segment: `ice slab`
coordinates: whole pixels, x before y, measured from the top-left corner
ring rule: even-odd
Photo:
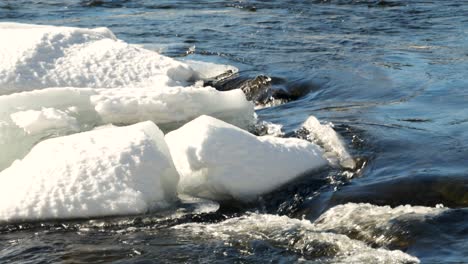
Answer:
[[[106,124],[128,125],[147,120],[151,120],[164,130],[173,129],[194,118],[204,114],[208,114],[241,127],[247,127],[255,121],[253,104],[245,99],[245,95],[239,90],[220,92],[213,88],[191,86],[189,87],[169,87],[165,89],[141,88],[125,88],[103,89],[79,88],[51,88],[0,96],[0,149],[6,150],[0,157],[0,171],[11,164],[13,160],[21,158],[28,152],[33,145],[43,139],[87,130]]]
[[[104,88],[146,86],[160,87],[184,85],[199,78],[199,74],[189,66],[184,63],[143,48],[118,40],[108,28],[98,28],[94,29],[48,26],[11,23],[0,23],[0,69],[0,94],[4,94],[50,87],[64,87],[68,86],[77,87]]]
[[[176,200],[176,190],[178,176],[162,133],[154,123],[149,121],[125,127],[112,127],[46,140],[38,143],[23,160],[14,162],[11,166],[0,173],[0,221],[22,221],[31,220],[75,218],[144,213],[146,211],[165,207]]]
[[[307,130],[309,139],[313,142],[317,143],[325,149],[328,160],[332,163],[336,163],[340,165],[345,168],[353,169],[356,165],[355,162],[347,150],[340,136],[334,131],[332,124],[321,124],[319,120],[315,116],[311,116],[303,123],[302,127]]]
[[[271,191],[305,173],[319,168],[326,165],[327,161],[322,156],[323,152],[319,147],[307,141],[293,138],[280,138],[269,136],[257,137],[239,128],[209,116],[202,116],[167,134],[166,139],[177,169],[181,177],[179,191],[190,195],[217,200],[232,199],[244,201],[249,201],[260,195]]]
[[[204,224],[194,223],[174,226],[180,232],[186,232],[187,236],[193,236],[204,241],[218,243],[220,239],[242,251],[251,252],[266,250],[264,245],[268,245],[268,249],[272,256],[277,255],[273,253],[279,251],[278,255],[284,256],[284,251],[295,253],[300,257],[296,262],[305,262],[310,261],[321,263],[419,263],[419,259],[397,250],[389,250],[381,248],[373,248],[360,241],[351,239],[346,236],[322,231],[309,221],[294,219],[284,216],[257,214],[248,214],[241,217],[229,219],[223,222],[214,224]]]
[[[224,75],[227,77],[234,74],[238,72],[238,70],[236,67],[229,65],[213,63],[214,62],[208,62],[192,60],[183,60],[184,63],[188,65],[197,72],[199,78],[203,80],[207,80]]]

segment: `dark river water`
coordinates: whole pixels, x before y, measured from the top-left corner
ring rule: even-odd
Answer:
[[[423,263],[468,263],[468,1],[386,0],[231,1],[69,0],[1,0],[0,5],[0,21],[87,27],[109,27],[120,39],[156,50],[167,56],[230,64],[239,68],[238,80],[254,80],[258,76],[268,76],[267,88],[289,94],[289,101],[275,106],[258,108],[258,119],[282,125],[287,136],[292,136],[310,114],[333,124],[360,165],[354,171],[344,171],[331,168],[321,172],[321,177],[294,183],[251,204],[222,204],[218,211],[213,210],[214,204],[183,202],[179,210],[162,215],[150,215],[76,221],[33,223],[0,226],[0,263],[128,263],[294,263],[391,262],[391,258],[377,259],[394,249],[418,258]],[[340,203],[360,207],[352,213],[339,212],[326,218],[322,213]],[[350,251],[338,249],[336,240],[346,245],[355,243],[360,246]],[[316,221],[313,229],[295,218]],[[276,220],[276,224],[262,226],[266,216]],[[368,257],[352,259],[356,252],[368,252]],[[412,263],[394,256],[393,262]],[[346,236],[320,238],[328,233]]]

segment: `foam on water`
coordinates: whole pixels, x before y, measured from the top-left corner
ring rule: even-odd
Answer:
[[[402,252],[398,250],[375,249],[368,246],[363,242],[351,239],[344,235],[321,231],[311,221],[294,219],[284,216],[257,214],[253,213],[242,217],[229,219],[223,222],[215,224],[186,224],[173,227],[182,232],[186,232],[190,235],[207,240],[220,240],[225,241],[239,247],[247,253],[257,251],[256,245],[260,245],[255,241],[264,241],[273,247],[283,249],[297,254],[302,258],[318,261],[321,263],[419,263],[418,259]]]
[[[434,207],[412,206],[408,205],[392,208],[389,206],[377,206],[369,204],[363,204],[347,203],[349,204],[340,205],[333,207],[319,217],[314,223],[320,229],[342,234],[351,235],[355,238],[363,241],[381,246],[387,246],[393,243],[398,244],[398,240],[400,235],[405,232],[399,222],[417,221],[421,222],[425,219],[438,215],[448,210],[442,206]]]

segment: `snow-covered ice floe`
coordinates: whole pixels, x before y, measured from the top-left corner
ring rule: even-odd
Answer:
[[[241,251],[253,252],[264,249],[265,245],[259,241],[265,241],[268,245],[268,250],[287,251],[298,254],[303,261],[308,259],[322,263],[419,263],[418,259],[398,250],[375,249],[358,240],[351,239],[344,235],[323,231],[308,220],[292,219],[286,216],[269,215],[252,213],[238,218],[229,219],[223,222],[214,224],[206,224],[192,223],[172,227],[181,232],[185,231],[187,235],[215,243],[219,240],[226,241],[236,247],[240,247]]]
[[[138,86],[177,86],[194,80],[198,78],[197,72],[186,64],[143,48],[118,40],[110,30],[106,28],[89,29],[8,23],[0,23],[0,61],[0,94],[5,94],[42,88],[71,86],[76,87],[108,88]]]
[[[125,127],[109,127],[87,132],[41,141],[23,160],[14,162],[11,166],[0,173],[0,221],[14,221],[74,218],[144,213],[150,210],[166,207],[176,200],[176,189],[178,177],[162,133],[154,123],[148,121]]]
[[[244,201],[252,200],[257,196],[271,191],[292,180],[306,173],[320,168],[326,165],[327,161],[322,157],[323,153],[319,147],[307,141],[293,138],[280,138],[269,136],[257,137],[232,125],[208,116],[202,116],[167,134],[166,139],[176,167],[181,177],[179,188],[180,192],[192,195],[216,200],[233,199]]]
[[[234,199],[249,202],[259,195],[272,191],[302,175],[327,165],[331,152],[339,157],[343,167],[352,167],[348,161],[350,157],[336,133],[330,127],[308,121],[305,126],[323,148],[302,139],[287,139],[268,136],[257,137],[244,130],[256,122],[253,103],[247,101],[241,89],[222,92],[210,87],[204,87],[202,82],[220,75],[238,72],[235,67],[191,60],[178,61],[138,45],[129,44],[117,39],[108,28],[89,29],[10,23],[0,23],[0,171],[0,221],[102,216],[140,213],[169,204],[175,199],[177,189],[184,194],[217,200]],[[275,128],[269,134],[281,134],[280,126]],[[166,132],[178,128],[164,137],[159,128]],[[182,180],[177,187],[179,173]]]
[[[241,127],[247,127],[254,122],[253,105],[245,99],[244,94],[239,90],[221,92],[209,87],[172,87],[163,89],[142,88],[138,89],[126,88],[104,89],[80,88],[51,88],[0,96],[0,149],[7,151],[0,157],[0,171],[14,160],[23,157],[30,149],[32,145],[45,138],[89,130],[95,127],[107,124],[128,125],[143,121],[150,120],[165,130],[177,127],[190,120],[202,114],[208,114],[216,117]]]
[[[159,89],[175,86],[187,86],[199,80],[207,80],[228,73],[234,73],[239,70],[233,66],[190,60],[185,62],[176,60],[162,55],[152,50],[145,49],[140,45],[129,44],[116,38],[108,28],[97,28],[93,29],[12,23],[0,22],[0,29],[0,77],[0,95],[53,87],[76,87],[99,88],[138,87],[150,87]]]
[[[128,125],[147,120],[153,121],[164,131],[176,128],[188,121],[203,114],[210,115],[245,129],[255,121],[254,107],[240,90],[223,92],[210,87],[203,87],[203,80],[212,78],[226,71],[237,72],[236,68],[232,66],[193,61],[181,62],[135,45],[129,44],[117,39],[109,29],[104,28],[90,29],[9,23],[0,23],[0,97],[0,149],[5,151],[0,157],[0,171],[10,165],[13,160],[23,157],[33,145],[43,139],[86,131],[105,124]]]

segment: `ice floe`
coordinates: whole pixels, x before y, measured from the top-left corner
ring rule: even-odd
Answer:
[[[293,138],[280,138],[269,136],[257,137],[232,125],[208,116],[202,116],[167,134],[166,139],[177,169],[181,177],[179,185],[179,191],[191,195],[218,200],[233,199],[244,201],[252,200],[257,196],[271,191],[292,180],[306,173],[320,168],[326,165],[327,161],[322,157],[323,152],[319,147],[307,141]]]
[[[221,92],[211,87],[203,87],[202,80],[212,78],[226,71],[233,73],[237,71],[236,67],[196,61],[181,62],[136,45],[131,45],[120,40],[107,28],[92,29],[11,23],[0,23],[0,89],[0,149],[5,150],[4,154],[0,156],[0,171],[11,164],[13,160],[23,157],[33,145],[44,139],[85,131],[107,124],[128,125],[148,120],[152,121],[164,130],[174,129],[194,118],[204,114],[210,115],[244,128],[250,126],[255,120],[253,104],[247,101],[245,95],[240,91]]]
[[[51,88],[0,96],[0,120],[3,124],[0,128],[0,149],[7,151],[0,158],[0,170],[6,167],[14,160],[23,157],[35,143],[45,138],[70,134],[79,131],[85,131],[101,125],[108,124],[128,125],[147,120],[151,120],[164,130],[173,129],[202,114],[208,114],[244,128],[253,123],[255,119],[253,105],[245,99],[244,94],[239,90],[221,92],[209,87],[172,87],[160,90],[149,88],[134,89],[130,88],[100,89],[82,88]]]
[[[92,217],[99,216],[143,213],[149,210],[168,206],[172,202],[176,200],[176,190],[178,175],[175,169],[162,133],[153,122],[148,121],[125,127],[112,127],[41,141],[23,160],[14,162],[11,166],[0,173],[0,221],[14,221]]]
[[[281,126],[263,121],[264,133],[271,135],[257,137],[245,130],[256,122],[254,106],[240,89],[222,92],[210,87],[204,87],[203,80],[210,80],[219,75],[237,73],[236,67],[190,60],[178,61],[137,45],[128,44],[116,38],[110,30],[105,28],[88,29],[9,23],[0,23],[0,148],[3,152],[0,156],[0,221],[87,217],[141,213],[168,204],[176,198],[176,189],[182,194],[217,200],[233,199],[243,201],[252,201],[259,195],[269,192],[301,176],[325,166],[336,157],[343,167],[350,168],[355,165],[339,137],[329,125],[322,125],[312,117],[303,124],[317,145],[302,139],[273,137],[282,135]],[[166,132],[178,128],[164,137],[161,129]]]
[[[313,142],[317,143],[325,149],[328,160],[332,163],[336,163],[340,165],[345,168],[353,169],[356,165],[354,160],[348,152],[340,136],[336,132],[331,124],[321,124],[319,120],[315,116],[311,116],[303,123],[302,127],[309,133],[308,138]]]
[[[170,86],[183,85],[198,78],[197,72],[184,63],[137,46],[129,44],[117,39],[111,31],[106,28],[88,29],[8,23],[0,23],[0,59],[2,63],[0,67],[0,94],[7,94],[15,92],[51,87],[64,87],[68,86],[77,87],[104,88],[147,86],[160,88]]]

